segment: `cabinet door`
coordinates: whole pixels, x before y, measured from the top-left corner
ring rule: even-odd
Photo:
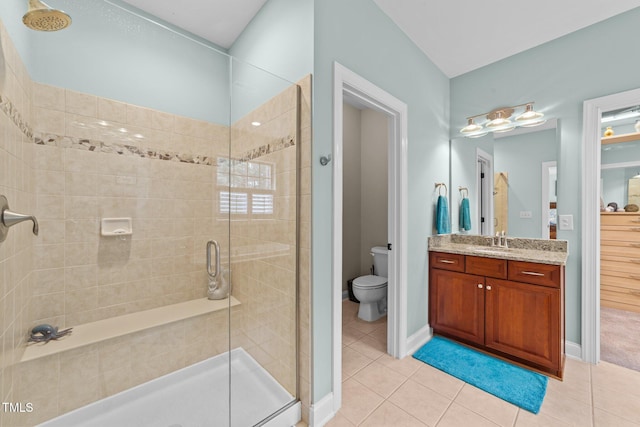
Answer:
[[[485,343],[487,347],[503,352],[548,368],[557,369],[560,362],[560,290],[554,288],[517,282],[494,279],[487,279],[486,288],[486,316]]]
[[[435,331],[474,343],[484,344],[484,277],[437,269],[431,269],[429,290],[430,322],[431,326]]]

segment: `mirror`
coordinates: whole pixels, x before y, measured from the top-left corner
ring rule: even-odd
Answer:
[[[505,134],[493,133],[480,138],[455,138],[450,143],[451,180],[450,185],[452,233],[493,235],[504,230],[508,236],[531,238],[555,238],[557,197],[557,156],[559,133],[558,120],[550,120],[543,125],[532,128],[521,128]],[[460,226],[460,206],[467,193],[471,222],[469,231]]]

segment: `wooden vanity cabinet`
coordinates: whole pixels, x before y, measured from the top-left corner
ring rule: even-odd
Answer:
[[[462,339],[467,342],[484,345],[484,323],[478,320],[484,318],[485,298],[483,289],[485,282],[485,277],[438,269],[433,269],[430,274],[430,289],[429,293],[430,303],[430,322],[432,327],[439,332]]]
[[[456,254],[430,252],[429,320],[434,332],[472,345],[484,350],[529,366],[562,379],[564,359],[564,266],[541,264]]]

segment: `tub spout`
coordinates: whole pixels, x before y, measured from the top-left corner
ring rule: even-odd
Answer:
[[[8,209],[2,212],[2,222],[6,227],[10,227],[14,225],[27,220],[31,220],[33,223],[33,234],[37,236],[39,232],[39,226],[35,216],[16,213],[8,210]]]

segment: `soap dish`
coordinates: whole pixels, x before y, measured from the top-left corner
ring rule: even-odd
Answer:
[[[132,218],[103,218],[101,221],[101,236],[121,236],[132,235]]]

